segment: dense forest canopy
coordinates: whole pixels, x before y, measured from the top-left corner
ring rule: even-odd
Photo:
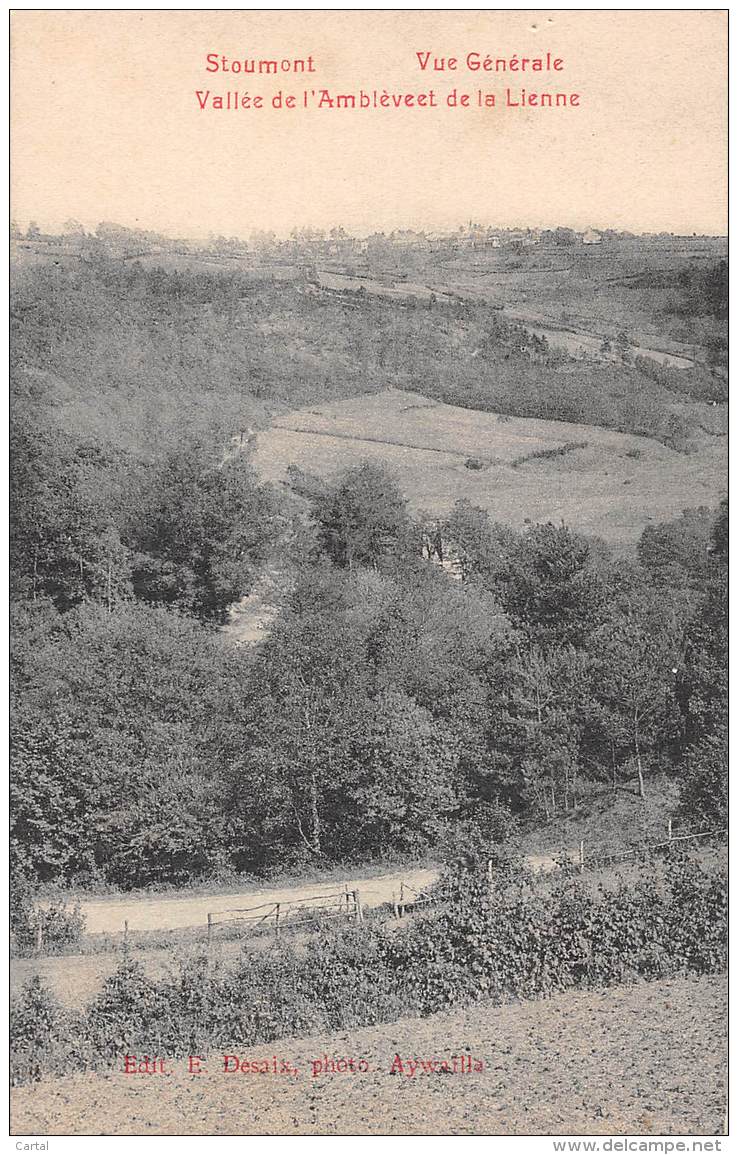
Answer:
[[[13,293],[12,520],[12,844],[15,869],[39,882],[140,886],[235,870],[264,874],[278,868],[433,852],[457,828],[489,830],[501,805],[531,823],[574,806],[588,784],[625,785],[645,794],[654,773],[671,774],[681,787],[681,813],[688,824],[720,825],[725,812],[727,509],[696,508],[644,532],[635,557],[625,559],[563,525],[530,525],[520,533],[464,501],[442,520],[412,516],[396,478],[374,462],[344,470],[311,495],[263,483],[249,465],[248,434],[285,406],[397,385],[468,407],[594,423],[688,444],[690,405],[722,399],[722,379],[707,371],[575,362],[477,302],[402,306],[349,294],[323,301],[293,285],[255,284],[241,273],[177,273],[96,257],[84,266],[19,270]],[[276,575],[275,618],[260,645],[237,647],[219,627],[266,571]],[[680,286],[716,310],[722,297],[718,276]]]

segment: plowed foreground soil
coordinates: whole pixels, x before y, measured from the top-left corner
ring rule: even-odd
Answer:
[[[268,1061],[269,1072],[224,1073],[223,1055],[209,1055],[205,1073],[188,1074],[186,1060],[167,1062],[171,1074],[82,1073],[14,1089],[11,1098],[13,1134],[498,1134],[722,1134],[725,1122],[726,1038],[726,986],[723,977],[653,983],[594,992],[572,992],[546,1000],[497,1007],[489,1005],[326,1036],[285,1040],[238,1055],[239,1062]],[[327,1060],[365,1060],[368,1069],[313,1074],[315,1064]],[[274,1056],[287,1062],[297,1074],[274,1074]],[[463,1067],[481,1063],[483,1069],[459,1072],[461,1055],[467,1056]],[[415,1070],[412,1061],[426,1060]]]

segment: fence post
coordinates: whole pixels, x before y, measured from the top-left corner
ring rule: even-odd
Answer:
[[[363,911],[360,898],[360,893],[358,890],[354,890],[353,894],[356,911],[357,922],[363,922]]]
[[[42,948],[43,934],[42,925],[41,921],[39,921],[36,928],[36,949],[37,953],[40,953]]]
[[[396,893],[394,890],[392,896],[393,908],[394,916],[396,920],[400,919],[399,909],[398,906]]]
[[[584,840],[581,840],[579,848],[579,866],[580,874],[584,869]]]
[[[212,914],[208,911],[207,918],[207,938],[208,946],[210,946],[212,937]]]
[[[124,950],[127,946],[128,938],[128,934],[129,926],[127,918],[124,922],[124,931],[123,938]]]
[[[280,917],[280,904],[278,901],[275,905],[275,935],[278,940],[280,937],[280,927],[279,923]]]
[[[401,920],[404,916],[404,882],[401,882],[400,886],[399,905],[399,916]]]

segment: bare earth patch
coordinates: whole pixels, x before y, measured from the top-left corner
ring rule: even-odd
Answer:
[[[206,1074],[190,1075],[183,1060],[171,1061],[171,1075],[81,1074],[14,1089],[11,1096],[12,1134],[502,1134],[719,1134],[724,1129],[726,1064],[726,982],[721,976],[694,980],[681,979],[594,992],[572,992],[547,1000],[498,1007],[481,1004],[466,1010],[312,1038],[284,1040],[243,1053],[240,1059],[287,1059],[298,1075],[223,1073],[222,1056],[209,1055]],[[389,1073],[397,1055],[405,1061],[468,1055],[484,1064],[482,1072]],[[311,1076],[313,1059],[365,1058],[370,1070]]]

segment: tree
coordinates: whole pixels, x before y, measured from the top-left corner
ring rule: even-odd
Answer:
[[[90,832],[95,823],[94,803],[96,788],[94,768],[80,765],[77,755],[74,714],[60,708],[41,718],[22,701],[14,707],[10,732],[11,750],[10,801],[10,861],[24,876],[44,881],[66,879],[95,867]]]
[[[690,830],[721,831],[726,830],[728,819],[728,770],[726,733],[717,733],[704,738],[690,749],[683,765],[680,786],[680,798],[677,815]]]
[[[403,853],[418,854],[439,842],[450,816],[460,806],[459,785],[456,772],[458,753],[452,734],[427,711],[402,692],[390,689],[369,702],[359,724],[354,729],[350,746],[350,763],[354,769],[348,781],[348,799],[337,798],[343,805],[347,801],[352,817],[345,823],[342,841],[346,849],[378,856],[390,849]]]
[[[575,244],[576,234],[571,228],[557,227],[553,232],[553,237],[554,243],[558,246],[570,247]]]
[[[479,581],[487,589],[493,589],[497,578],[505,569],[509,554],[517,540],[515,532],[503,524],[491,522],[487,511],[473,505],[464,499],[456,501],[451,514],[440,526],[441,541],[446,543],[448,555],[458,563],[463,581]]]
[[[588,674],[585,655],[571,646],[542,648],[536,645],[527,645],[522,638],[517,651],[502,667],[494,696],[489,705],[488,742],[495,751],[501,769],[506,766],[518,803],[531,804],[551,818],[561,803],[566,811],[575,805],[580,764],[580,743],[588,693]]]
[[[124,887],[189,878],[215,861],[223,842],[223,762],[241,741],[233,728],[243,690],[245,656],[233,652],[219,635],[176,613],[129,602],[110,615],[104,605],[88,603],[60,615],[49,601],[39,599],[16,608],[13,619],[11,800],[14,854],[23,870],[42,879],[68,882],[75,876],[100,877]]]
[[[728,584],[727,549],[728,539],[727,502],[723,502],[713,528],[709,566],[703,595],[686,632],[683,663],[678,680],[678,698],[684,719],[686,745],[690,746],[725,730],[727,722],[728,688]]]
[[[727,565],[729,538],[729,516],[728,499],[724,498],[721,502],[715,520],[712,533],[711,550],[712,557],[718,565]]]
[[[240,864],[253,868],[255,862],[354,857],[425,848],[439,838],[448,815],[463,806],[469,779],[460,762],[467,718],[482,718],[484,702],[473,667],[490,633],[489,619],[468,614],[457,588],[427,566],[428,588],[405,580],[404,572],[389,576],[370,569],[354,571],[317,567],[302,575],[257,659],[246,690],[241,747],[231,766],[231,803]],[[453,613],[445,594],[455,603]]]
[[[536,526],[520,537],[516,546],[511,550],[508,563],[495,585],[502,606],[516,624],[526,631],[533,640],[541,644],[581,644],[602,619],[605,605],[605,592],[602,581],[589,565],[590,549],[587,542],[563,525],[557,527],[549,523]]]
[[[317,498],[314,508],[320,541],[335,564],[351,569],[359,564],[376,568],[383,558],[400,550],[409,529],[409,520],[405,500],[395,480],[382,465],[368,461],[346,470],[337,480],[325,496]]]
[[[243,716],[240,748],[230,764],[231,802],[237,840],[244,848],[236,851],[240,864],[253,868],[256,863],[269,864],[302,854],[321,860],[331,847],[331,822],[340,825],[345,818],[345,808],[339,808],[332,817],[327,795],[344,784],[346,738],[356,725],[368,690],[355,628],[341,613],[345,600],[342,585],[329,579],[316,585],[311,606],[302,601],[308,583],[298,583],[298,589],[257,656],[252,677],[244,692],[248,706]]]
[[[259,484],[253,472],[238,459],[231,459],[220,465],[214,464],[201,445],[185,445],[167,453],[144,477],[124,538],[134,554],[133,585],[136,595],[149,602],[177,606],[204,620],[223,621],[229,605],[247,592],[287,522],[279,515],[276,496],[269,486]]]
[[[77,444],[45,421],[43,411],[35,423],[24,405],[18,405],[11,432],[11,555],[13,583],[17,594],[34,598],[50,596],[63,611],[88,598],[104,600],[109,608],[131,596],[130,555],[122,543],[115,523],[119,512],[114,494],[122,464],[115,452],[107,453],[94,444]]]
[[[645,528],[638,543],[638,558],[657,584],[687,583],[701,589],[707,574],[714,515],[707,507],[702,506],[696,509],[685,509],[679,518]]]
[[[615,338],[615,348],[622,358],[628,353],[631,344],[629,336],[625,331],[621,330],[617,334]]]
[[[624,615],[613,615],[592,637],[589,643],[591,694],[597,709],[605,743],[610,743],[614,764],[633,766],[637,775],[639,796],[645,797],[645,771],[647,763],[655,756],[662,756],[679,735],[679,721],[675,695],[675,679],[678,655],[668,648],[668,639],[654,635],[640,622]]]

